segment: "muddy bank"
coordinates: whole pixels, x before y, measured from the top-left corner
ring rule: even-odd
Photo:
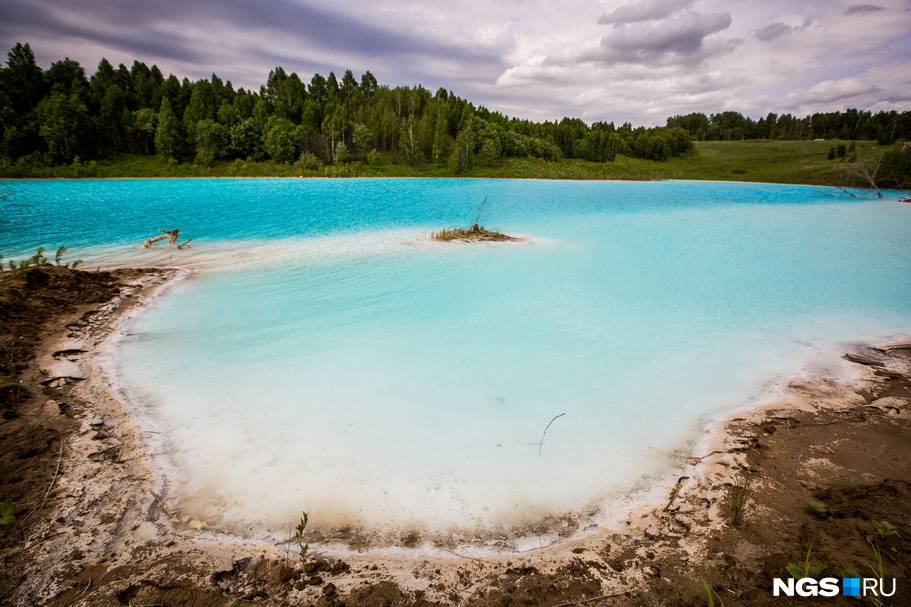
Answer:
[[[712,584],[728,606],[789,604],[771,596],[772,577],[785,577],[788,563],[802,565],[811,544],[813,564],[828,564],[823,574],[838,577],[837,568],[854,569],[867,576],[874,554],[864,535],[874,533],[871,520],[893,523],[900,535],[880,538],[886,576],[898,579],[895,606],[909,593],[909,554],[911,495],[911,353],[907,347],[873,349],[857,347],[851,354],[864,379],[852,381],[826,376],[813,383],[792,383],[782,402],[732,418],[714,438],[708,455],[690,460],[677,483],[670,483],[653,503],[615,512],[578,538],[483,558],[458,545],[433,546],[416,556],[413,539],[403,536],[402,547],[377,554],[354,550],[329,552],[311,537],[308,557],[302,566],[296,544],[246,540],[214,531],[170,508],[166,488],[153,472],[145,437],[112,393],[97,361],[98,351],[129,311],[165,286],[175,271],[79,272],[46,266],[22,276],[0,278],[0,345],[4,361],[0,442],[0,501],[10,504],[17,521],[0,529],[0,603],[15,605],[380,605],[690,605],[708,602],[697,572]],[[746,487],[741,521],[734,525],[734,487]],[[804,502],[823,504],[824,513],[813,512]],[[827,604],[854,604],[843,599],[827,599]]]

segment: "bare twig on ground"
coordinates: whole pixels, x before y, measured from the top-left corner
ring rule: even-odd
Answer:
[[[39,506],[31,511],[23,518],[23,522],[29,518],[36,512],[42,509],[46,503],[50,493],[59,475],[62,462],[62,459],[65,447],[65,440],[62,434],[58,431],[61,443],[60,447],[60,451],[57,464],[54,475],[48,488]]]
[[[169,518],[173,520],[177,518],[165,505],[159,496],[155,492],[149,491],[155,499],[159,505],[164,511]]]
[[[667,504],[663,510],[666,512],[671,506],[675,500],[677,498],[682,487],[683,482],[690,477],[686,476],[681,476],[677,481]]]
[[[65,603],[64,607],[68,607],[72,603],[78,602],[86,594],[88,590],[91,585],[93,578],[90,578],[81,592],[76,596]]]

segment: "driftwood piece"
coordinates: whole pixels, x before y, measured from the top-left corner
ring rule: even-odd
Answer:
[[[179,229],[175,229],[169,230],[165,230],[159,229],[158,232],[162,232],[163,235],[147,238],[142,245],[142,248],[149,249],[153,243],[166,239],[168,239],[168,245],[172,245],[175,244],[179,236]],[[189,240],[177,247],[180,248],[190,241]]]
[[[192,240],[193,239],[189,239],[177,246],[178,249],[182,250],[189,245],[189,244]]]
[[[179,235],[179,229],[167,230],[163,230],[159,229],[158,231],[168,235],[169,239],[168,244],[173,245],[176,241]]]
[[[157,236],[146,239],[142,245],[142,248],[146,249],[150,249],[152,244],[165,239],[169,237],[166,235]]]

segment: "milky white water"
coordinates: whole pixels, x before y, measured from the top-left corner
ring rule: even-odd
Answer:
[[[186,514],[238,529],[284,529],[304,509],[316,526],[354,525],[363,530],[491,528],[548,515],[583,511],[645,484],[674,465],[698,436],[707,419],[766,397],[774,383],[836,356],[846,341],[889,339],[909,332],[911,317],[911,206],[894,201],[839,199],[808,187],[704,183],[610,183],[425,180],[174,180],[71,183],[67,190],[36,190],[51,205],[91,205],[122,228],[117,240],[92,231],[75,245],[91,260],[144,264],[164,254],[132,250],[152,229],[178,227],[198,245],[191,251],[165,254],[200,270],[147,308],[117,346],[117,379],[151,430],[154,450],[167,453],[168,490]],[[487,226],[529,237],[526,242],[464,245],[428,242],[431,229],[469,222],[486,194]]]

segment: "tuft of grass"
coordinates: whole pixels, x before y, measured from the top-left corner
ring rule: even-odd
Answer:
[[[742,523],[747,503],[751,493],[751,481],[748,477],[741,485],[736,485],[731,488],[731,498],[732,520],[733,525],[739,525]]]
[[[700,574],[696,573],[697,577],[700,579],[707,594],[708,603],[708,607],[714,607],[715,603],[715,598],[717,598],[720,607],[724,607],[724,603],[720,596],[714,588],[714,586],[709,584]]]
[[[472,223],[471,227],[467,229],[459,228],[442,229],[438,232],[431,232],[431,238],[435,240],[447,242],[452,241],[468,242],[481,241],[514,241],[520,239],[495,231],[486,230],[483,225],[479,225],[488,196],[485,196]]]
[[[516,240],[515,238],[499,232],[487,230],[482,226],[478,226],[477,229],[450,228],[431,233],[431,238],[435,240],[447,242],[452,241],[475,241],[486,240],[497,241]]]
[[[36,254],[26,259],[16,262],[11,259],[8,263],[10,271],[15,275],[22,275],[27,273],[31,268],[44,265],[49,265],[49,259],[44,255],[45,251],[44,247],[38,247]],[[66,250],[66,246],[60,246],[57,250],[55,256],[55,265],[60,266],[63,254]],[[75,269],[83,260],[76,260],[63,264],[63,267]],[[2,263],[0,263],[0,271],[2,271]]]
[[[876,568],[871,564],[868,565],[870,569],[877,578],[881,580],[885,578],[882,555],[881,550],[878,545],[878,538],[883,538],[894,536],[901,538],[896,528],[890,522],[870,520],[874,530],[874,534],[867,534],[865,538],[867,542],[871,547],[874,553],[877,563]]]

